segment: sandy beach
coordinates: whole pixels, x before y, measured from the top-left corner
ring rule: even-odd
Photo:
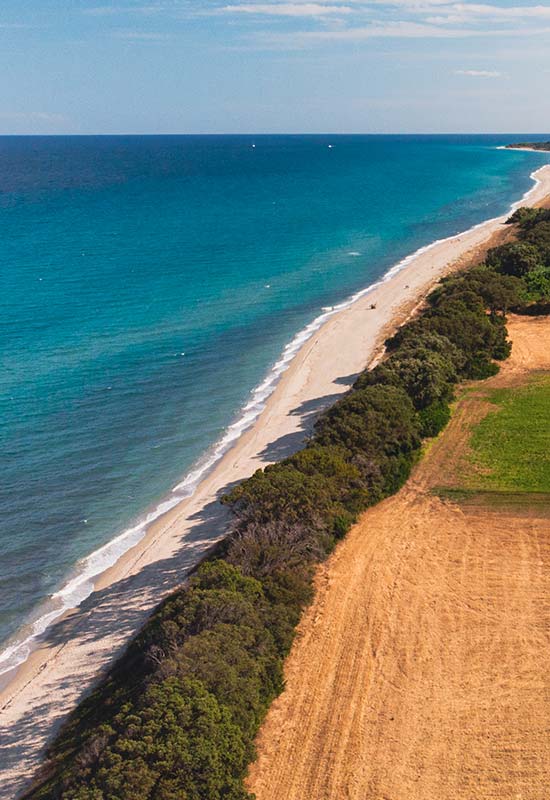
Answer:
[[[526,151],[529,152],[543,153],[547,151],[539,149],[538,148],[530,147],[517,147],[509,146],[502,149],[524,152]]]
[[[225,532],[226,512],[217,501],[219,494],[263,465],[278,460],[299,448],[317,413],[348,389],[357,374],[376,357],[386,336],[412,313],[434,282],[449,270],[456,269],[480,258],[485,248],[501,241],[510,231],[503,226],[508,214],[425,249],[400,270],[347,308],[331,317],[303,346],[282,377],[254,426],[242,435],[199,486],[194,494],[152,524],[143,540],[96,580],[94,592],[79,608],[66,614],[48,630],[41,643],[0,694],[0,798],[15,798],[39,762],[45,744],[74,705],[112,661],[158,602],[185,579],[186,574]],[[550,195],[550,163],[534,172],[538,182],[522,204],[537,205]]]

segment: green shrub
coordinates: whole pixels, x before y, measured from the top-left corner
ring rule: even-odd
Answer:
[[[399,329],[397,334],[386,342],[390,352],[398,348],[403,356],[410,353],[414,354],[418,351],[427,351],[441,356],[451,363],[456,373],[460,374],[465,361],[464,352],[446,337],[426,328],[422,330],[417,327],[414,321],[404,325]],[[390,345],[395,341],[395,346]]]
[[[519,224],[523,227],[529,226],[545,218],[548,212],[542,209],[530,207],[520,207],[511,215],[507,221],[507,224]]]
[[[505,275],[521,277],[541,266],[541,258],[539,250],[535,245],[525,241],[509,243],[489,250],[486,260],[488,266]]]
[[[153,797],[164,800],[220,800],[228,798],[243,800],[247,797],[239,780],[251,755],[239,728],[232,720],[232,716],[198,680],[170,678],[160,683],[151,684],[136,704],[126,707],[112,720],[107,736],[109,740],[97,759],[93,758],[94,770],[80,763],[81,773],[78,787],[66,789],[60,796],[67,800],[146,800]]]
[[[353,391],[340,400],[320,417],[315,426],[315,441],[322,445],[339,446],[352,453],[357,452],[375,456],[389,457],[411,452],[419,446],[419,436],[412,402],[404,390],[394,386],[376,385]]]
[[[421,316],[404,326],[387,343],[388,349],[395,352],[402,344],[428,332],[437,334],[450,340],[462,352],[463,362],[459,375],[466,378],[477,378],[479,374],[479,365],[484,362],[484,370],[489,372],[491,360],[506,358],[510,350],[503,318],[496,314],[487,314],[482,299],[472,291],[458,297],[454,296],[443,298]]]
[[[410,348],[406,349],[402,347],[374,369],[361,375],[355,385],[356,390],[373,385],[391,385],[403,388],[411,399],[416,409],[419,410],[443,398],[451,399],[453,388],[458,379],[457,373],[452,362],[438,353],[422,348]]]
[[[446,426],[450,419],[451,413],[449,403],[444,400],[438,400],[422,409],[419,413],[421,435],[426,438],[434,437]]]
[[[546,267],[550,267],[550,219],[548,217],[532,226],[525,227],[520,234],[522,242],[527,246],[535,248],[539,256],[539,264]]]
[[[506,313],[510,309],[522,302],[523,283],[517,276],[500,274],[486,264],[446,278],[440,284],[430,295],[428,299],[431,305],[435,308],[444,298],[457,297],[466,292],[474,292],[481,300],[485,308],[494,314],[498,312]]]
[[[528,301],[532,300],[537,301],[550,299],[550,269],[545,267],[541,267],[533,270],[526,275],[524,279],[525,287],[525,296]]]

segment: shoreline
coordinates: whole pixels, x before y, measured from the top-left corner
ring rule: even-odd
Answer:
[[[500,149],[512,151],[527,152],[533,152],[541,154],[545,154],[546,153],[550,154],[550,150],[546,150],[541,148],[529,147],[505,146],[497,148]]]
[[[371,362],[389,333],[410,315],[429,289],[447,271],[464,266],[464,261],[503,229],[508,213],[481,223],[464,232],[426,246],[394,266],[379,281],[318,317],[307,329],[312,331],[282,373],[252,426],[245,430],[200,482],[194,494],[182,500],[152,522],[142,539],[97,578],[93,592],[78,609],[65,612],[48,630],[42,640],[0,694],[0,720],[5,732],[2,736],[12,747],[11,759],[0,749],[0,769],[6,769],[6,796],[11,798],[35,767],[44,743],[83,693],[124,646],[154,607],[184,580],[185,574],[225,533],[226,511],[216,502],[220,491],[266,464],[297,450],[318,410],[334,402],[353,382],[354,375]],[[550,193],[550,165],[542,166],[532,174],[536,184],[513,207],[537,204]]]
[[[452,241],[500,219],[495,217],[476,224],[465,231],[432,242],[419,248],[392,266],[373,283],[359,290],[333,306],[326,307],[291,339],[260,384],[253,388],[248,401],[240,410],[239,416],[230,423],[220,438],[210,446],[176,485],[157,502],[144,511],[130,526],[88,555],[80,559],[59,589],[36,607],[36,615],[23,624],[0,651],[0,712],[4,692],[30,657],[49,628],[59,620],[80,607],[82,603],[96,591],[104,575],[147,538],[149,529],[168,514],[194,495],[201,483],[208,478],[229,451],[236,447],[241,438],[256,425],[285,373],[310,339],[334,316],[346,310],[390,280],[398,273],[433,248]],[[540,184],[537,174],[542,166],[529,174],[534,183],[519,200],[511,204],[506,214],[510,214],[537,192]],[[532,149],[501,146],[496,149]],[[29,630],[25,638],[18,638],[19,633]]]

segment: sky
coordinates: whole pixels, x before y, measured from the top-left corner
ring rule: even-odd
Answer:
[[[182,133],[301,132],[359,133],[550,132],[550,0],[538,4],[524,0],[493,0],[489,2],[455,2],[445,0],[228,0],[122,0],[112,4],[82,0],[2,0],[0,7],[0,134]]]

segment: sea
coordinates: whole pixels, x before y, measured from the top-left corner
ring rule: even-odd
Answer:
[[[534,185],[530,173],[549,160],[548,154],[498,149],[521,136],[417,136],[311,135],[0,137],[0,675],[24,661],[37,637],[65,610],[90,595],[96,577],[142,537],[148,523],[183,497],[190,495],[204,474],[254,420],[299,347],[327,316],[419,249],[505,212]]]

